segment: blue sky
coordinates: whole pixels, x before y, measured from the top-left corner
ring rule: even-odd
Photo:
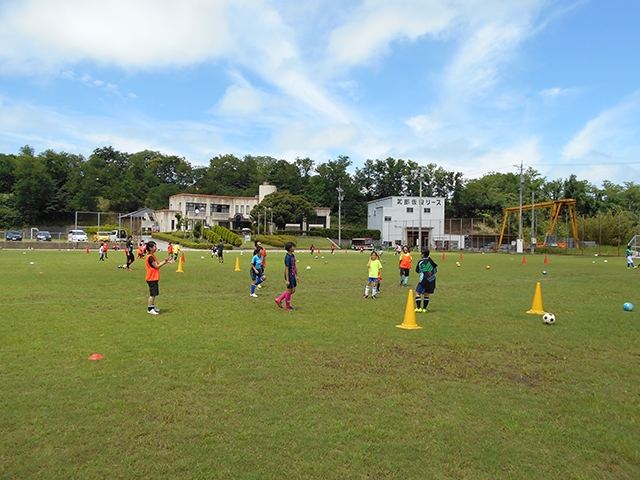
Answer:
[[[319,163],[347,154],[358,168],[367,159],[401,158],[436,164],[472,179],[492,171],[514,172],[521,161],[551,180],[574,174],[599,186],[606,179],[617,183],[640,182],[640,2],[633,0],[598,1],[594,0],[234,0],[55,0],[3,0],[0,4],[0,153],[15,153],[27,143],[38,152],[49,148],[87,156],[96,148],[109,145],[127,153],[148,149],[181,156],[194,165],[206,165],[215,154],[268,155],[290,161],[307,156]]]

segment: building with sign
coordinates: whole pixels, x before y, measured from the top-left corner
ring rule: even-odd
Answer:
[[[418,238],[422,237],[422,246],[434,249],[446,242],[451,242],[449,236],[444,234],[445,221],[445,199],[441,197],[406,197],[392,196],[368,202],[368,229],[376,229],[381,231],[381,241],[385,246],[406,245],[418,247]],[[446,245],[453,249],[458,249],[457,245]]]

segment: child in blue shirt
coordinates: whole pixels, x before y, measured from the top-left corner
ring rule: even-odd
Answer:
[[[256,298],[259,296],[255,293],[256,287],[266,280],[266,276],[262,272],[261,268],[262,264],[262,258],[261,253],[262,247],[258,247],[257,246],[251,261],[251,277],[252,281],[251,288],[251,292],[250,296]]]

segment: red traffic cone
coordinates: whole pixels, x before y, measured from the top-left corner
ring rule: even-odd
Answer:
[[[86,250],[86,254],[90,254],[89,248],[87,246]]]
[[[544,258],[543,264],[548,264],[548,258],[546,254]]]
[[[526,265],[527,264],[526,260],[526,256],[523,256],[522,265]]]
[[[463,260],[463,256],[462,252],[460,252],[459,259],[459,260]]]
[[[446,254],[444,251],[442,255],[442,260],[445,261],[446,259]]]
[[[100,360],[104,358],[101,354],[97,353],[95,353],[88,357],[88,360]]]
[[[185,257],[184,252],[182,252],[181,259],[182,262],[185,263]]]

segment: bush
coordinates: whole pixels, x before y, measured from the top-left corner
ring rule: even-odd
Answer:
[[[295,237],[287,235],[255,235],[253,240],[259,241],[264,244],[270,245],[276,247],[283,248],[287,242],[292,242],[295,244],[297,244]]]
[[[177,243],[179,242],[182,247],[197,249],[202,249],[206,250],[211,248],[212,244],[208,241],[187,239],[181,238],[172,234],[162,233],[153,233],[152,238],[168,242]],[[230,248],[230,247],[225,246],[225,249]]]
[[[380,230],[373,230],[358,228],[342,228],[341,233],[341,239],[362,238],[371,238],[379,241],[381,234]],[[288,230],[284,231],[278,231],[277,234],[302,235],[334,238],[338,237],[338,228],[315,228],[308,231],[292,231]]]
[[[237,234],[226,228],[218,225],[215,225],[211,230],[221,237],[226,243],[239,247],[242,245],[243,241]]]

